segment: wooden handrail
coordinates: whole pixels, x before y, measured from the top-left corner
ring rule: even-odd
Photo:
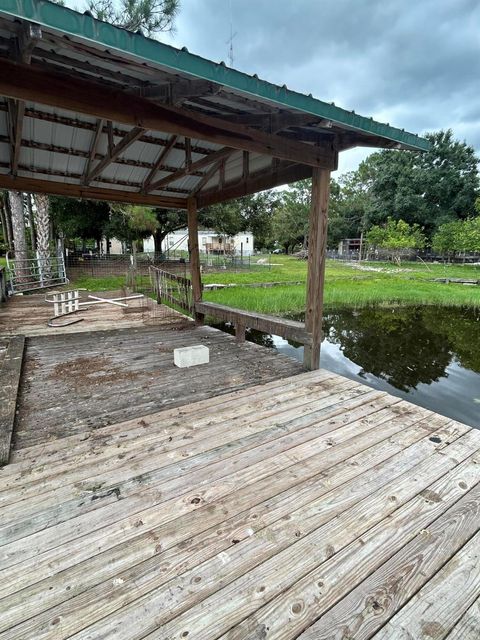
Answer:
[[[312,340],[311,335],[307,332],[303,323],[268,315],[251,312],[233,308],[227,306],[209,302],[197,302],[194,309],[200,314],[212,316],[226,322],[232,323],[235,327],[237,340],[242,341],[245,339],[245,328],[249,328],[272,334],[306,345],[310,345]]]

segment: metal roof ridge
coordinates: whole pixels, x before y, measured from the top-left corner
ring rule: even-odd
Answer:
[[[96,19],[87,13],[82,13],[47,0],[0,0],[0,14],[2,13],[33,22],[69,35],[79,37],[105,47],[129,54],[150,62],[205,80],[213,82],[255,97],[273,101],[282,106],[311,114],[351,128],[364,133],[388,139],[417,150],[427,150],[431,147],[429,141],[417,135],[361,115],[308,95],[288,89],[286,85],[280,86],[258,78],[257,74],[251,75],[226,66],[224,62],[217,63],[190,52],[185,47],[181,49]]]

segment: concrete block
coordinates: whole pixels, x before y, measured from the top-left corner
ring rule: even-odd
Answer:
[[[174,364],[178,367],[182,368],[194,366],[209,363],[209,348],[203,345],[196,345],[174,349]]]

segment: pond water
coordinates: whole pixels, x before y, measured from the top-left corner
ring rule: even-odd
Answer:
[[[480,429],[480,311],[470,309],[421,306],[413,307],[347,309],[330,310],[325,314],[323,328],[325,337],[322,344],[321,367],[400,397],[416,404]],[[272,348],[303,361],[303,347],[276,336],[249,331],[246,338]]]

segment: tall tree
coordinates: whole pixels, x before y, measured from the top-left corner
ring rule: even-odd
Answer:
[[[272,221],[273,231],[273,235],[276,241],[282,245],[286,253],[288,253],[301,243],[305,248],[308,243],[308,235],[311,192],[311,180],[302,180],[288,186],[288,189],[282,192],[280,200],[274,212]]]
[[[110,237],[114,237],[124,242],[130,243],[132,248],[133,262],[133,266],[136,267],[136,245],[137,241],[150,236],[154,233],[157,227],[157,220],[154,211],[146,206],[116,205],[111,205],[110,219],[104,228],[104,232]]]
[[[110,217],[110,208],[107,202],[58,197],[51,197],[50,200],[52,220],[57,231],[61,231],[65,237],[71,240],[82,239],[84,246],[87,240],[94,240],[99,245],[102,238],[105,235],[104,228]]]
[[[36,238],[37,250],[40,258],[44,259],[48,259],[50,255],[50,201],[48,195],[44,194],[35,194],[34,197],[35,207],[33,212],[36,231]]]
[[[160,32],[168,32],[173,30],[174,22],[179,10],[179,0],[121,0],[117,2],[113,0],[89,0],[87,4],[89,10],[95,18],[134,32],[139,31],[150,38]]]
[[[158,208],[154,210],[157,223],[156,228],[153,233],[155,254],[161,254],[163,250],[163,243],[167,235],[177,230],[184,229],[187,225],[187,212],[180,210],[160,209]]]
[[[23,193],[16,191],[9,191],[9,200],[11,216],[13,236],[14,254],[17,265],[17,274],[21,277],[28,277],[29,270],[27,266],[28,253],[25,232],[25,227]]]
[[[11,225],[10,215],[7,192],[0,192],[0,216],[2,227],[3,237],[5,246],[7,251],[13,251],[13,245]]]
[[[431,133],[426,135],[431,144],[430,150],[425,152],[415,152],[386,150],[370,155],[360,166],[356,174],[359,183],[364,187],[368,194],[366,213],[369,225],[385,222],[388,217],[410,223],[417,223],[424,227],[429,238],[439,225],[458,218],[467,218],[475,213],[475,202],[479,185],[477,167],[477,160],[474,149],[465,143],[454,139],[452,130]]]

